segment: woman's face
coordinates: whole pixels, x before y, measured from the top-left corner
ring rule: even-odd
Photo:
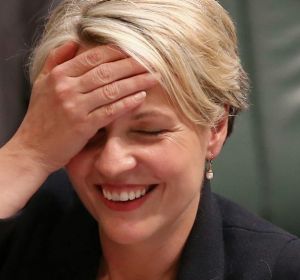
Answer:
[[[98,132],[80,153],[71,160],[67,167],[70,178],[79,196],[89,211],[99,223],[101,234],[113,241],[122,244],[132,244],[158,237],[177,227],[182,227],[194,218],[200,197],[200,190],[203,179],[206,158],[213,152],[220,148],[224,140],[217,136],[218,131],[206,128],[196,129],[174,110],[167,100],[166,95],[160,86],[149,90],[145,101],[140,107],[116,120]]]

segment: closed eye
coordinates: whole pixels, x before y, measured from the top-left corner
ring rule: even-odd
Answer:
[[[148,136],[158,136],[162,134],[168,132],[165,130],[133,130],[132,132],[145,135]]]

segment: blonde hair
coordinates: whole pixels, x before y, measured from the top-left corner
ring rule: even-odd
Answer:
[[[64,0],[51,14],[43,35],[38,45],[33,52],[30,66],[31,82],[35,80],[42,67],[49,52],[54,48],[70,40],[91,45],[100,44],[113,44],[118,46],[142,64],[151,72],[157,72],[161,74],[161,84],[165,89],[172,104],[182,112],[189,120],[198,125],[213,126],[226,115],[226,107],[230,109],[230,113],[234,115],[247,107],[247,77],[241,65],[237,49],[237,39],[234,25],[227,13],[216,0],[114,0]]]

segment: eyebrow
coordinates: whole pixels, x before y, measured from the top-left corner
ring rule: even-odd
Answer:
[[[132,120],[139,120],[147,118],[163,118],[168,120],[172,120],[173,118],[169,115],[164,113],[160,110],[154,109],[150,110],[146,110],[133,115],[132,118]]]

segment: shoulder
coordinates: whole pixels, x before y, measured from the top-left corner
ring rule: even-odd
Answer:
[[[73,205],[76,200],[76,195],[72,187],[67,175],[63,170],[60,170],[50,175],[40,188],[31,198],[27,203],[24,208],[15,215],[6,219],[0,220],[2,225],[11,224],[29,224],[36,221],[40,218],[44,218],[44,221],[50,221],[52,216],[60,217],[62,213],[67,211]]]
[[[234,203],[218,195],[214,195],[219,206],[222,218],[225,255],[227,266],[227,273],[230,275],[239,275],[240,279],[261,279],[261,275],[264,275],[265,279],[300,279],[300,242],[299,238],[285,231],[265,220],[251,213]],[[277,278],[280,272],[281,278]]]
[[[0,225],[1,229],[1,233],[9,232],[14,234],[16,240],[29,240],[33,235],[46,236],[50,233],[52,228],[59,224],[63,217],[74,208],[77,199],[78,199],[65,172],[61,170],[50,175],[46,181],[32,197],[21,211],[14,216],[7,219],[1,220]]]
[[[65,275],[74,273],[74,277],[78,276],[78,270],[84,266],[88,268],[83,272],[90,271],[91,264],[94,264],[97,260],[99,246],[99,241],[97,224],[84,207],[74,191],[66,173],[62,170],[51,175],[35,195],[31,199],[26,206],[20,213],[6,221],[0,221],[0,278],[3,279],[44,279],[45,271],[49,271],[49,275],[60,274]],[[57,279],[57,277],[49,276],[49,279]],[[18,270],[13,269],[18,266]]]
[[[298,239],[293,239],[288,242],[285,245],[282,249],[277,259],[273,275],[275,275],[274,276],[273,280],[289,279],[290,280],[299,280],[300,278],[300,240]]]
[[[264,234],[268,234],[278,236],[285,238],[291,238],[296,237],[291,234],[258,216],[252,213],[234,202],[227,199],[219,195],[214,194],[214,198],[215,197],[220,209],[222,217],[224,230],[230,231],[247,232],[255,233],[259,234],[263,233]]]

